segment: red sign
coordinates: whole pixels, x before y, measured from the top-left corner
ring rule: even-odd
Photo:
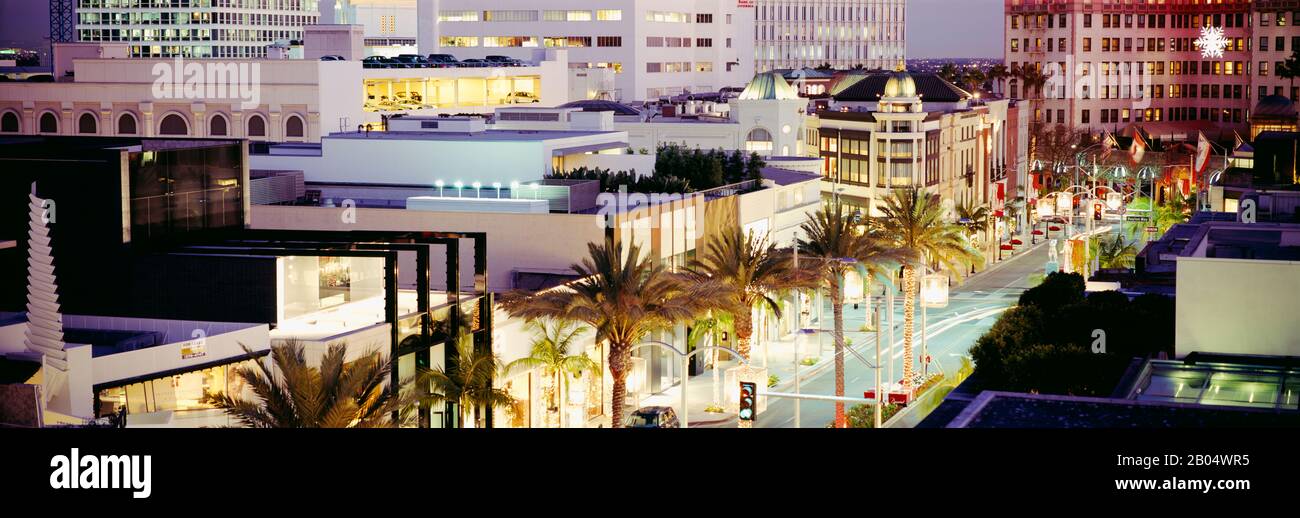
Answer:
[[[755,6],[755,0],[738,0],[737,6],[743,8],[751,8]]]

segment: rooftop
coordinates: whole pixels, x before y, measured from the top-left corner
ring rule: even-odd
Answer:
[[[483,141],[506,142],[510,141],[533,142],[570,138],[614,134],[619,132],[599,131],[556,130],[499,130],[493,129],[474,133],[436,132],[384,132],[380,131],[370,132],[354,132],[332,133],[325,137],[331,139],[411,140],[434,141]]]
[[[1208,407],[1202,405],[1119,399],[985,391],[946,426],[950,428],[1162,428],[1181,427],[1222,428],[1245,427],[1300,427],[1300,412],[1279,412],[1265,409]]]
[[[839,83],[831,94],[836,101],[845,102],[876,102],[885,95],[887,85],[895,73],[872,73],[870,74],[849,74]],[[915,86],[915,91],[923,102],[957,102],[969,99],[971,94],[932,73],[914,73],[909,75]]]

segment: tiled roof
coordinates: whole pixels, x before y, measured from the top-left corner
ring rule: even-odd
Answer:
[[[832,95],[836,101],[847,102],[871,102],[878,101],[885,91],[885,86],[891,75],[890,73],[876,73],[863,76],[854,82],[851,76],[846,76]],[[970,98],[970,94],[964,90],[931,73],[911,73],[912,78],[915,82],[917,91],[923,102],[956,102]]]

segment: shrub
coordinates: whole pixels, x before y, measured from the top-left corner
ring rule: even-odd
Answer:
[[[767,387],[770,388],[774,387],[780,383],[780,378],[775,375],[769,375],[767,382]]]
[[[850,407],[846,412],[846,416],[849,428],[874,428],[874,416],[875,406],[872,404],[860,404]],[[896,404],[883,404],[881,419],[882,423],[886,421],[899,411],[902,408]]]

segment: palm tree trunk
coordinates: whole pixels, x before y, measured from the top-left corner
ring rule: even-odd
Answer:
[[[842,277],[837,275],[832,284],[832,291],[831,295],[833,312],[835,353],[834,357],[835,377],[835,395],[843,398],[845,380],[844,339]],[[845,407],[843,401],[836,401],[835,406],[835,428],[846,428],[846,422]]]
[[[904,355],[903,384],[905,389],[911,388],[914,368],[913,347],[913,332],[915,316],[915,297],[917,285],[916,272],[914,267],[910,265],[904,265]]]
[[[627,369],[630,362],[630,346],[621,344],[610,343],[609,368],[612,380],[611,403],[611,428],[623,428],[623,410],[627,393],[626,385]]]
[[[545,372],[548,379],[546,386],[543,387],[543,397],[546,402],[547,409],[546,412],[546,421],[545,426],[549,428],[558,427],[558,406],[556,403],[557,388],[558,382],[556,375],[556,371]]]
[[[744,360],[748,361],[750,357],[751,345],[751,339],[753,335],[753,328],[752,307],[747,307],[739,311],[734,315],[734,325],[737,341],[737,349]]]

